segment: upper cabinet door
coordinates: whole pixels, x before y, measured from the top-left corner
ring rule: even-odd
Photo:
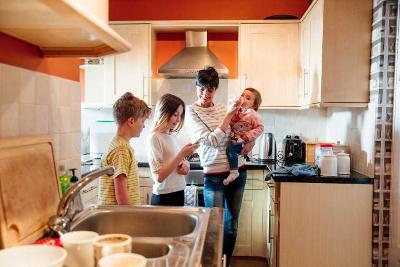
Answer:
[[[241,89],[248,87],[253,87],[260,91],[263,99],[260,108],[297,108],[299,104],[298,76],[300,71],[299,64],[299,23],[287,24],[240,24],[240,31],[239,56],[239,64],[241,84]]]
[[[301,22],[301,32],[300,36],[301,42],[301,67],[300,82],[303,87],[300,91],[302,105],[318,104],[322,106],[340,106],[357,107],[366,106],[369,101],[369,83],[372,15],[372,0],[356,0],[348,1],[326,0],[316,0],[312,5]]]
[[[106,100],[112,103],[124,93],[128,91],[133,93],[136,96],[144,100],[148,103],[150,102],[149,95],[149,82],[151,74],[151,57],[150,53],[151,49],[151,24],[132,24],[130,25],[113,25],[112,28],[120,35],[131,44],[132,49],[128,52],[115,55],[105,61],[107,71],[106,75],[109,77],[106,83],[110,88],[106,88],[107,95]]]

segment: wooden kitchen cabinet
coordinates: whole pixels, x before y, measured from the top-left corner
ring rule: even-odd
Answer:
[[[298,86],[299,64],[299,22],[294,23],[276,24],[240,24],[239,57],[239,74],[241,82],[241,91],[247,87],[253,87],[260,91],[263,99],[260,108],[297,108],[299,105],[299,91]]]
[[[151,103],[150,95],[151,73],[151,24],[125,24],[123,25],[112,25],[113,29],[126,40],[130,43],[132,49],[128,52],[118,54],[104,57],[102,63],[95,65],[85,65],[85,103],[104,105],[111,105],[125,92],[130,91],[136,96],[142,99],[147,103]]]
[[[139,177],[140,193],[140,197],[141,205],[150,205],[151,203],[152,189],[153,185],[153,181],[151,177],[150,170],[149,168],[148,168],[143,167],[139,168]]]
[[[280,228],[275,230],[278,248],[276,252],[278,260],[271,266],[288,267],[296,266],[301,267],[337,267],[358,267],[371,266],[372,246],[372,184],[295,183],[287,183],[281,182],[280,186],[279,209],[279,223],[274,225]]]
[[[249,170],[245,189],[240,212],[239,220],[238,233],[234,253],[237,256],[251,256],[266,257],[267,240],[268,194],[264,187],[264,171],[260,170]]]
[[[301,69],[299,77],[300,104],[304,107],[312,105],[331,106],[364,107],[369,101],[369,83],[372,15],[372,0],[356,0],[348,1],[326,0],[316,0],[305,14],[300,24],[300,55]]]

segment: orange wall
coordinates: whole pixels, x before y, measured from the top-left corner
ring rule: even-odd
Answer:
[[[238,50],[238,37],[236,33],[208,33],[208,46],[210,49],[217,57],[229,70],[229,78],[237,78]],[[153,76],[158,77],[157,73],[157,69],[165,63],[181,50],[185,47],[185,33],[157,33],[157,38],[155,56],[155,65],[153,68]]]
[[[109,19],[112,20],[220,20],[241,19],[245,20],[252,19],[263,19],[268,16],[280,14],[294,15],[300,17],[307,10],[309,0],[204,0],[200,1],[182,0],[109,0]]]
[[[71,80],[79,81],[79,65],[83,64],[82,60],[78,58],[44,58],[41,53],[40,49],[36,46],[16,38],[10,36],[0,32],[0,62],[7,64],[45,73]]]

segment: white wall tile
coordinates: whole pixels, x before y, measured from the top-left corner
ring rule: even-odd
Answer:
[[[45,105],[36,105],[35,108],[35,134],[49,134],[49,106]]]
[[[59,107],[61,106],[60,95],[61,94],[60,90],[62,79],[60,79],[56,77],[49,77],[49,105],[57,107]]]
[[[36,88],[35,93],[36,91],[35,97],[36,95],[35,100],[37,105],[50,105],[50,86],[51,84],[48,75],[36,72]]]
[[[67,107],[61,107],[59,108],[60,114],[60,122],[59,124],[61,133],[67,133],[71,132],[71,108]]]
[[[1,67],[0,65],[0,72],[2,77],[1,80],[1,84],[0,89],[1,91],[0,104],[6,104],[15,103],[19,102],[19,96],[21,89],[21,75],[20,71],[16,68],[11,66],[6,65],[2,65]]]
[[[19,105],[18,101],[10,104],[2,104],[0,107],[1,108],[0,113],[0,122],[2,131],[0,135],[2,137],[13,137],[18,136],[20,135],[19,120]]]
[[[60,144],[60,134],[53,134],[51,135],[53,140],[54,146],[54,156],[56,161],[59,161],[61,157],[60,154],[61,145]]]
[[[71,108],[71,124],[70,128],[72,132],[80,132],[81,128],[81,111],[80,107],[73,107],[75,108]]]
[[[35,133],[36,131],[36,106],[33,104],[22,104],[21,102],[20,107],[19,121],[20,127],[20,135],[24,136],[27,135],[31,135]]]
[[[59,83],[59,93],[58,98],[59,96],[58,102],[61,107],[71,107],[71,100],[72,90],[71,90],[69,82],[65,82],[63,81]]]
[[[63,160],[68,159],[72,157],[72,134],[68,133],[62,134],[60,134],[60,160]]]
[[[57,133],[61,133],[61,112],[60,107],[55,106],[51,105],[50,107],[49,105],[49,132],[50,134]]]
[[[35,104],[36,102],[36,98],[35,100],[36,94],[35,90],[36,82],[36,73],[32,71],[27,70],[25,71],[21,71],[21,83],[20,102],[22,103],[31,104]]]

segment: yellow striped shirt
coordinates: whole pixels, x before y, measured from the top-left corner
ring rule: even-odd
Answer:
[[[103,175],[99,180],[99,185],[98,204],[103,205],[116,205],[118,204],[116,200],[114,184],[114,178],[121,174],[125,174],[127,178],[128,193],[131,205],[138,205],[140,204],[138,167],[133,148],[130,145],[128,141],[116,135],[112,140],[109,146],[106,154],[104,154],[101,160],[101,167],[109,166],[113,166],[115,170],[113,176]]]

